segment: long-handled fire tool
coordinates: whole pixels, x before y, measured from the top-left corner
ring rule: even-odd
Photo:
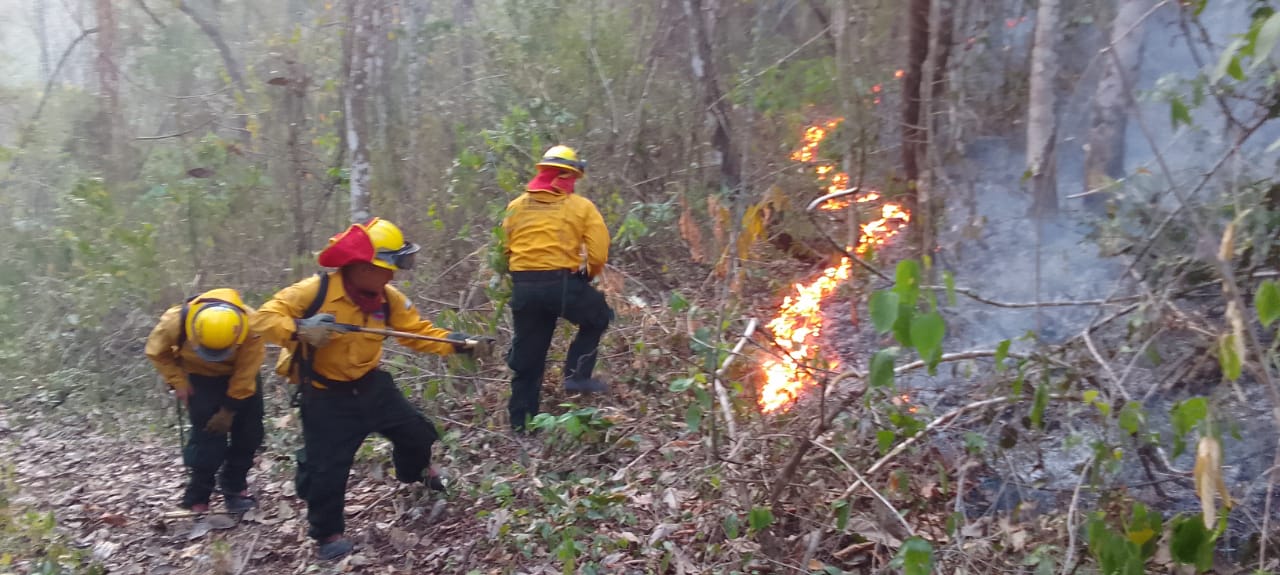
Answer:
[[[480,349],[485,352],[491,351],[491,345],[486,345],[487,341],[479,338],[470,338],[463,340],[455,340],[387,329],[365,327],[351,324],[337,323],[333,326],[340,331],[349,332],[359,332],[401,338],[461,345],[475,349]],[[480,355],[487,355],[486,352]]]

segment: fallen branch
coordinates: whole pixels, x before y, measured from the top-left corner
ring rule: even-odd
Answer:
[[[906,530],[908,534],[914,536],[916,532],[897,509],[877,490],[868,483],[863,475],[837,452],[831,448],[815,440],[813,443],[819,448],[824,450],[836,457],[855,477],[857,481],[856,484],[860,484],[867,487],[874,497],[890,511]]]
[[[212,124],[215,120],[211,117],[210,119],[201,124],[185,130],[171,134],[152,136],[140,136],[133,138],[138,141],[152,141],[176,138],[184,136]]]
[[[735,358],[739,356],[746,343],[753,335],[758,324],[758,319],[751,317],[743,334],[728,356],[714,374],[713,385],[725,419],[727,431],[730,440],[736,440],[737,436],[736,422],[727,392],[722,383],[721,379]],[[732,458],[735,452],[731,450],[730,457]]]
[[[1061,575],[1067,575],[1074,571],[1076,536],[1076,528],[1074,522],[1074,518],[1078,508],[1079,498],[1082,486],[1085,482],[1089,474],[1091,468],[1095,461],[1095,458],[1090,458],[1083,470],[1080,478],[1074,490],[1068,512],[1067,519],[1068,542],[1067,547],[1067,554],[1062,568]]]

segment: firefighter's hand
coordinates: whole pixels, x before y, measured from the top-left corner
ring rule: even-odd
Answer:
[[[317,348],[322,347],[329,342],[334,332],[340,331],[336,323],[336,318],[331,314],[318,314],[309,318],[296,320],[296,338],[301,341]]]
[[[454,346],[456,353],[465,354],[477,358],[486,358],[491,357],[496,339],[486,336],[471,336],[457,332],[452,332],[445,338],[455,341]]]
[[[207,432],[215,434],[226,434],[230,432],[235,415],[235,412],[223,406],[219,411],[212,416],[207,423],[204,429]]]
[[[189,399],[192,393],[192,389],[189,386],[180,388],[174,386],[172,389],[175,398],[184,405],[189,405]]]

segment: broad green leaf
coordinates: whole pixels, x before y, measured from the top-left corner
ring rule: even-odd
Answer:
[[[841,499],[833,503],[833,511],[836,518],[836,526],[837,530],[842,531],[847,527],[850,511],[850,506],[847,499]]]
[[[1244,81],[1245,79],[1243,69],[1240,62],[1239,56],[1232,58],[1227,68],[1227,73],[1233,78],[1238,81]]]
[[[1194,397],[1175,404],[1171,411],[1171,423],[1174,433],[1173,457],[1177,457],[1185,451],[1186,447],[1184,436],[1196,428],[1207,416],[1207,399],[1203,397]]]
[[[946,288],[948,306],[956,306],[955,285],[954,274],[949,271],[944,271],[943,274],[944,284]]]
[[[724,517],[723,522],[723,526],[727,539],[736,539],[740,534],[740,520],[736,514],[731,514]]]
[[[1096,401],[1100,394],[1098,390],[1086,390],[1082,395],[1082,399],[1084,403],[1092,404]]]
[[[901,345],[907,347],[912,347],[911,324],[915,314],[914,307],[905,303],[900,303],[899,308],[898,315],[894,323],[893,329],[895,340]]]
[[[1141,428],[1143,417],[1142,409],[1138,403],[1134,402],[1127,402],[1120,411],[1118,425],[1131,435],[1136,435]]]
[[[1254,45],[1253,62],[1250,68],[1251,72],[1268,60],[1270,55],[1280,36],[1280,12],[1276,12],[1271,15],[1261,27],[1259,31]]]
[[[1007,357],[1011,344],[1011,340],[1005,339],[998,344],[994,358],[995,367],[996,371],[1001,373],[1005,371],[1006,367],[1003,362]]]
[[[1187,107],[1178,96],[1173,96],[1170,103],[1171,107],[1170,114],[1172,127],[1176,130],[1181,125],[1190,125],[1192,122],[1190,114]]]
[[[1272,280],[1267,280],[1261,284],[1255,296],[1255,306],[1260,321],[1264,327],[1268,327],[1280,317],[1280,284]],[[1269,21],[1275,20],[1275,15]]]
[[[1035,428],[1043,428],[1043,418],[1048,402],[1048,384],[1045,382],[1037,386],[1035,392],[1033,406],[1030,416],[1030,420]]]
[[[931,575],[933,568],[934,561],[932,545],[920,537],[911,537],[904,541],[900,553],[904,575]]]
[[[700,426],[703,414],[702,407],[696,402],[690,404],[686,411],[685,420],[689,433],[697,432]]]
[[[894,364],[895,354],[893,350],[880,350],[875,353],[871,360],[869,368],[869,382],[871,387],[876,388],[882,387],[887,388],[893,387],[894,383]]]
[[[685,311],[689,308],[689,302],[678,292],[674,291],[669,295],[668,304],[670,310],[676,313],[681,313]]]
[[[895,274],[895,285],[894,290],[900,297],[902,303],[914,306],[919,297],[920,263],[914,260],[903,260],[898,264]]]
[[[1223,374],[1231,381],[1235,381],[1239,379],[1242,371],[1242,359],[1238,353],[1234,334],[1225,334],[1219,337],[1218,357]]]
[[[921,358],[932,366],[936,363],[937,359],[941,354],[941,344],[945,334],[945,323],[941,315],[936,312],[931,312],[914,318],[910,325],[911,339]]]
[[[749,526],[752,532],[758,532],[771,526],[774,519],[772,511],[769,507],[754,507],[749,513]]]
[[[689,389],[693,384],[695,380],[691,377],[685,377],[673,380],[669,386],[669,391],[676,393],[681,393]]]
[[[897,433],[891,430],[880,430],[876,432],[877,446],[879,450],[882,454],[886,454],[896,441]]]
[[[872,322],[878,333],[886,333],[892,329],[898,316],[900,297],[896,292],[887,290],[873,292],[869,302],[869,306]]]
[[[1200,573],[1212,567],[1213,562],[1214,534],[1204,527],[1202,518],[1196,514],[1189,516],[1180,516],[1174,520],[1170,545],[1171,557],[1178,563],[1194,565]]]
[[[1237,54],[1244,44],[1243,39],[1234,39],[1227,47],[1224,51],[1209,78],[1211,84],[1217,84],[1227,73],[1234,62],[1236,68],[1239,67]]]

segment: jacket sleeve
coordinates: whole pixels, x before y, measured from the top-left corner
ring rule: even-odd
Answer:
[[[389,286],[387,290],[391,317],[388,322],[389,327],[393,330],[440,338],[445,338],[451,331],[436,327],[428,320],[421,317],[415,305],[401,292]],[[449,355],[455,352],[454,345],[447,343],[399,338],[398,342],[405,346],[420,352],[441,355]]]
[[[511,254],[511,238],[514,221],[513,220],[515,214],[518,209],[517,205],[518,199],[509,203],[504,213],[503,223],[502,221],[503,236],[502,240],[503,244],[503,253],[509,262]]]
[[[268,342],[286,347],[293,339],[296,329],[296,323],[318,292],[320,280],[311,278],[282,289],[272,299],[261,306],[256,312],[251,314],[250,323],[251,331],[262,336]]]
[[[164,313],[148,337],[145,347],[145,353],[167,384],[175,390],[184,390],[190,388],[185,372],[181,367],[177,353],[174,349],[177,345],[178,341],[179,330],[183,329],[181,325],[181,306],[171,308]]]
[[[609,232],[599,211],[593,203],[587,202],[586,206],[584,240],[587,249],[588,273],[590,277],[598,277],[604,269],[608,258],[610,243]]]
[[[255,333],[251,333],[239,347],[235,356],[233,372],[230,378],[227,394],[229,407],[236,409],[239,403],[253,396],[257,391],[257,381],[260,368],[266,356],[266,348],[264,338]]]

